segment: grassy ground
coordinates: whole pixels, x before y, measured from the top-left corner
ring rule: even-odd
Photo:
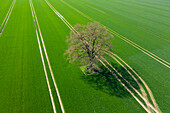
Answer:
[[[0,54],[1,52],[0,59],[0,112],[3,113],[14,112],[12,113],[33,112],[51,112],[52,110],[50,99],[42,65],[37,42],[33,23],[30,9],[28,1],[17,0],[9,21],[0,39]]]
[[[3,21],[11,5],[13,0],[1,0],[0,3],[1,3],[0,6],[0,26]]]
[[[42,63],[38,48],[33,20],[32,21],[31,11],[28,0],[17,0],[9,21],[0,39],[0,64],[0,112],[45,112],[43,113],[52,112],[52,108],[44,74]],[[168,32],[169,26],[169,9],[167,5],[168,1],[158,2],[160,1],[144,1],[126,0],[122,1],[110,0],[102,1],[104,0],[63,0],[73,7],[69,7],[60,0],[48,0],[72,25],[81,24],[86,24],[91,21],[87,17],[88,16],[98,21],[145,48],[164,59],[170,62],[169,54],[170,56],[169,47],[170,49],[169,40],[170,33]],[[78,66],[68,63],[68,62],[63,54],[67,48],[66,38],[69,34],[70,30],[50,8],[44,0],[33,0],[33,2],[44,40],[49,58],[64,106],[66,112],[77,113],[89,113],[93,112],[100,113],[112,112],[141,113],[145,112],[141,106],[130,96],[120,97],[116,95],[108,93],[97,85],[103,85],[103,83],[96,82],[96,84],[89,82],[89,78],[84,77],[83,73]],[[170,112],[168,108],[170,100],[168,96],[170,92],[169,83],[169,69],[140,51],[125,42],[116,36],[113,41],[115,52],[137,71],[150,87],[160,108],[164,112]],[[61,113],[57,97],[55,93],[54,87],[49,75],[50,82],[56,105],[57,111]],[[0,21],[5,17],[1,15],[5,15],[5,10],[0,16]],[[7,11],[11,3],[7,2],[9,4],[5,6]],[[120,89],[123,93],[127,93],[122,89]],[[86,17],[82,15],[82,13],[86,15]]]
[[[66,47],[66,42],[65,44],[66,36],[67,34],[68,36],[69,30],[64,24],[47,5],[44,1],[35,1],[37,2],[32,1],[35,5],[35,9],[37,13],[37,16],[39,19],[40,26],[41,28],[48,53],[56,79],[64,106],[66,110],[66,112],[93,112],[94,110],[97,112],[114,112],[118,111],[121,104],[124,104],[124,109],[122,109],[122,112],[131,112],[129,108],[128,103],[130,100],[134,102],[133,99],[124,99],[118,98],[114,96],[108,96],[110,95],[104,93],[99,90],[99,91],[94,90],[92,87],[82,81],[81,77],[82,73],[79,68],[72,65],[67,62],[63,55],[65,51]],[[76,11],[71,13],[76,16],[80,16],[81,15],[76,15]],[[112,109],[113,106],[115,106],[115,109]],[[82,20],[83,17],[78,18]],[[48,14],[45,16],[44,18],[44,14]],[[103,104],[103,103],[107,101],[107,103]],[[74,105],[78,105],[78,107],[76,106]],[[135,107],[133,106],[135,110]],[[125,100],[124,102],[122,101]]]
[[[74,65],[68,63],[63,55],[67,47],[67,44],[65,43],[66,37],[69,33],[69,29],[66,26],[57,16],[47,5],[44,1],[37,0],[39,1],[33,1],[37,15],[44,39],[48,53],[49,57],[53,70],[60,93],[66,112],[115,112],[120,110],[123,106],[122,112],[132,112],[128,107],[128,103],[131,103],[130,102],[135,105],[131,107],[139,112],[143,110],[138,106],[132,98],[127,98],[123,99],[103,93],[101,90],[96,90],[84,81],[81,77],[83,74],[79,68]],[[79,19],[84,19],[84,22],[87,21],[84,17],[82,17],[78,14],[76,12],[72,12],[72,13],[76,18],[76,16],[80,16]],[[45,17],[44,14],[48,14]],[[114,107],[116,109],[111,109]]]
[[[149,25],[151,27],[148,30],[152,29],[154,33],[161,35],[161,33],[156,31],[158,30],[159,31],[163,30],[165,32],[163,36],[169,36],[169,33],[166,32],[168,27],[164,25],[156,23],[157,22],[154,23],[153,22],[146,19],[145,21],[138,20],[136,16],[132,18],[139,21],[137,22],[135,21],[131,19],[132,20],[126,20],[129,23],[120,21],[118,20],[123,18],[118,15],[117,15],[110,13],[110,15],[101,14],[101,12],[95,10],[86,6],[86,5],[79,1],[74,1],[66,0],[66,2],[70,4],[73,7],[77,9],[90,17],[91,17],[115,30],[119,33],[127,37],[138,44],[151,51],[157,55],[168,61],[169,61],[169,51],[169,42],[166,40],[164,40],[159,37],[153,35],[153,33],[149,33],[144,30],[138,29],[138,28],[133,26],[133,28],[129,22],[133,24],[134,25],[139,25],[145,29],[149,28],[147,23],[152,23],[154,24]],[[170,88],[168,86],[169,75],[170,72],[169,69],[156,61],[150,58],[143,53],[139,51],[123,41],[116,37],[115,36],[115,40],[113,42],[115,46],[115,51],[136,70],[141,75],[151,88],[160,107],[163,111],[167,111],[168,109],[167,105],[169,105],[169,98],[166,96],[170,93],[165,91]],[[72,8],[66,7],[65,8],[66,4],[61,4],[64,2],[58,1],[59,2],[50,0],[51,2],[60,13],[73,25],[77,24],[78,23],[82,23],[82,24],[86,21],[82,21],[81,18],[77,18],[77,16],[69,16],[74,13],[72,12],[77,12]],[[113,8],[108,7],[111,1],[105,3],[104,1],[89,1],[85,3],[93,7],[98,8],[102,11],[105,7],[109,13],[109,10],[117,13],[117,9],[116,12],[113,6]],[[122,14],[124,16],[123,20],[125,20],[127,17],[129,15],[129,19],[132,15],[127,14],[126,15]],[[113,18],[112,16],[114,16],[119,19],[117,19]],[[160,20],[159,19],[159,18],[156,20],[154,17],[154,21]],[[89,22],[88,18],[85,23]],[[112,0],[112,4],[116,4]],[[151,16],[148,18],[150,19],[153,17]],[[166,11],[162,10],[166,13],[168,12]],[[130,11],[134,13],[134,8],[133,11]],[[138,15],[140,15],[141,16],[139,12]],[[168,20],[168,18],[165,19]],[[64,6],[64,11],[63,9]],[[163,14],[165,13],[160,13]]]

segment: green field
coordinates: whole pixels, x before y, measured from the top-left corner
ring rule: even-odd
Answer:
[[[55,106],[57,113],[62,112],[61,105],[58,98],[51,72],[54,74],[55,81],[66,113],[144,113],[146,112],[134,98],[130,95],[120,97],[115,94],[110,94],[106,92],[96,84],[88,81],[88,80],[80,69],[76,64],[68,62],[66,56],[63,55],[68,47],[66,39],[70,32],[69,28],[61,19],[63,17],[73,26],[77,24],[87,24],[88,22],[97,21],[109,28],[114,37],[112,41],[115,53],[119,56],[137,72],[145,81],[151,90],[160,109],[164,113],[169,113],[170,99],[170,75],[170,37],[170,1],[166,0],[121,0],[123,1],[115,0],[47,0],[62,16],[61,18],[49,7],[45,0],[20,0],[16,0],[10,16],[3,28],[0,37],[0,113],[50,113],[54,112],[47,82],[44,71],[46,69]],[[14,0],[0,0],[0,26],[4,20],[13,1]],[[37,21],[40,27],[44,44],[42,43],[40,31],[38,31],[38,26]],[[42,49],[43,60],[45,65],[42,64],[42,58],[40,48]],[[31,10],[30,1],[32,1],[34,9]],[[36,16],[38,20],[34,20],[32,15]],[[36,15],[32,14],[32,11],[36,11]],[[49,63],[46,55],[46,54],[48,54]],[[39,44],[37,39],[41,40]],[[38,33],[36,36],[36,29]],[[44,45],[46,49],[45,53]],[[51,66],[51,71],[49,66]]]

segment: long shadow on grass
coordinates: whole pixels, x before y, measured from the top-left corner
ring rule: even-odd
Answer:
[[[83,75],[81,78],[92,87],[97,90],[99,90],[108,94],[111,95],[123,98],[126,97],[130,96],[129,92],[125,89],[115,77],[103,66],[101,66],[102,71],[100,73],[91,75]],[[112,63],[112,67],[113,65],[116,69],[117,70],[122,74],[124,78],[130,82],[136,89],[139,89],[138,85],[136,83],[132,77],[128,74],[126,70],[119,65],[115,64]],[[119,77],[126,86],[131,89],[122,78]]]

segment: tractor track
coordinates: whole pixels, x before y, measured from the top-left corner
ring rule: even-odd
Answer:
[[[0,27],[0,35],[1,35],[9,19],[12,12],[14,6],[16,2],[16,0],[13,0],[13,1],[4,19]]]
[[[59,18],[67,25],[69,29],[74,31],[76,33],[77,32],[71,24],[57,11],[47,0],[44,1],[48,4],[48,5]],[[133,88],[131,89],[135,90],[136,93],[146,102],[147,106],[151,107],[155,112],[159,113],[161,113],[156,110],[158,109],[156,109],[149,103],[147,99],[142,96],[142,94],[141,94],[130,84],[129,85]],[[147,108],[145,106],[131,91],[126,87],[128,86],[126,86],[123,84],[122,84],[127,90],[137,101],[147,112],[151,113],[151,111]],[[124,79],[127,83],[129,83],[128,81]],[[102,60],[98,58],[100,62]],[[122,83],[119,79],[118,81]],[[112,70],[111,73],[113,73]],[[103,64],[102,61],[101,63]],[[121,74],[120,76],[122,77]]]
[[[53,83],[53,84],[55,88],[55,89],[58,99],[62,113],[65,113],[64,107],[60,96],[59,92],[54,76],[51,66],[48,56],[45,45],[42,35],[38,21],[35,10],[33,5],[32,0],[28,0],[30,1],[30,5],[32,12],[32,14],[33,18],[36,31],[37,38],[39,46],[41,56],[43,65],[44,67],[45,74],[47,83],[49,90],[50,95],[53,108],[53,112],[56,113],[57,113],[54,101],[52,94],[51,87],[50,89],[50,84],[49,82],[47,73],[44,61],[42,50],[43,50],[44,50],[45,58],[46,58],[46,62],[47,62],[50,73]],[[43,47],[43,49],[42,49],[40,43],[40,39]]]

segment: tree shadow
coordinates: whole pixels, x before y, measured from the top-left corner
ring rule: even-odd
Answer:
[[[109,71],[109,70],[104,67],[105,66],[100,66],[100,69],[102,69],[100,73],[95,74],[91,75],[85,75],[81,76],[81,79],[83,79],[83,81],[87,83],[92,87],[97,90],[99,90],[110,95],[120,97],[120,98],[129,97],[130,95],[130,94],[121,84]],[[119,65],[112,63],[112,66],[117,70],[118,70],[119,74],[120,72],[124,78],[130,82],[128,83],[131,83],[134,88],[139,89],[139,88],[136,82],[135,81],[124,68]],[[115,73],[128,88],[131,89],[129,85],[120,77]]]

